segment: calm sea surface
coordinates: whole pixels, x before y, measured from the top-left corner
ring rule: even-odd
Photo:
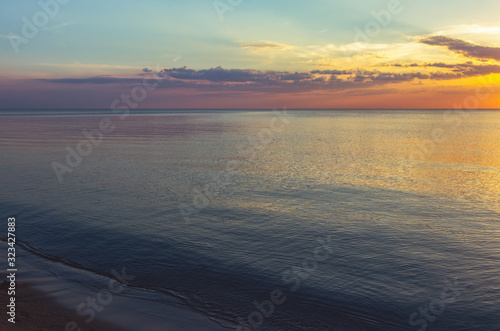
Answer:
[[[418,330],[425,326],[429,330],[500,330],[500,111],[474,111],[451,114],[441,110],[415,111],[239,111],[137,111],[127,117],[97,111],[0,111],[0,208],[3,220],[14,214],[17,220],[17,238],[30,252],[87,272],[72,282],[87,285],[89,274],[110,275],[113,268],[137,276],[129,282],[134,291],[121,294],[138,304],[175,302],[229,327],[254,323],[261,330]],[[274,290],[280,290],[286,301],[262,312],[254,305],[270,299]],[[95,133],[101,122],[113,125],[113,132]],[[93,143],[85,140],[84,130],[91,132]],[[54,269],[53,276],[63,279],[65,274]],[[58,180],[54,166],[59,170],[62,182]]]

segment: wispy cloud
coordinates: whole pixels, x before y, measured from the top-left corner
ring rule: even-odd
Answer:
[[[72,63],[38,63],[35,65],[44,66],[54,67],[67,68],[76,68],[74,67],[85,69],[137,69],[137,66],[118,65],[108,64],[101,64],[81,63],[77,61],[76,61]]]
[[[238,42],[238,47],[253,50],[286,50],[291,49],[294,47],[289,45],[277,43],[269,41],[259,41],[255,42]]]
[[[0,38],[5,39],[19,39],[20,37],[14,34],[10,35],[0,34]]]
[[[437,35],[462,35],[467,34],[471,35],[475,34],[480,35],[489,34],[496,35],[500,34],[500,26],[483,26],[474,24],[472,25],[457,25],[444,28],[434,34]]]
[[[69,26],[75,24],[75,22],[66,22],[59,24],[60,25],[49,26],[42,28],[42,30],[47,31],[58,31],[67,26]]]
[[[142,78],[122,78],[107,76],[95,76],[97,77],[77,78],[69,78],[47,79],[37,79],[37,81],[42,81],[56,83],[79,84],[124,84],[122,83],[129,84],[139,84],[142,82]]]

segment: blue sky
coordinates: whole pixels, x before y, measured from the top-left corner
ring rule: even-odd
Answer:
[[[491,0],[476,2],[461,0],[450,1],[400,0],[400,14],[391,15],[389,24],[381,27],[379,32],[361,45],[353,46],[357,28],[363,31],[369,22],[376,22],[372,12],[386,11],[392,0],[284,1],[238,0],[219,0],[233,9],[224,13],[222,21],[211,0],[173,1],[150,0],[141,2],[124,0],[120,1],[71,0],[66,4],[58,4],[59,10],[26,44],[19,44],[19,53],[14,52],[9,36],[22,36],[23,16],[32,21],[33,15],[41,11],[38,1],[12,1],[0,0],[0,38],[1,50],[0,79],[5,87],[8,80],[33,79],[79,78],[99,76],[130,77],[140,74],[143,67],[174,68],[186,66],[198,70],[214,68],[259,70],[266,71],[309,72],[320,69],[379,71],[394,63],[429,62],[455,63],[479,60],[439,45],[422,44],[418,41],[427,36],[442,35],[483,47],[500,48],[500,32],[497,15],[500,10],[500,2]],[[44,3],[57,3],[56,0],[40,0]],[[498,59],[492,57],[490,65],[495,64]],[[471,82],[464,80],[462,85],[470,86]],[[12,107],[16,102],[11,100],[7,104]],[[378,59],[386,58],[383,64]]]

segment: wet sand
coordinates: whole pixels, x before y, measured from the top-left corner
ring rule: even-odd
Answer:
[[[0,286],[0,303],[2,307],[2,317],[0,320],[0,330],[5,331],[59,331],[63,330],[67,331],[74,330],[71,328],[66,329],[67,323],[73,321],[78,324],[81,331],[125,331],[125,330],[101,321],[95,320],[90,324],[86,324],[82,317],[78,316],[75,311],[60,306],[45,294],[31,288],[29,283],[25,282],[18,282],[16,285],[16,314],[15,323],[8,322],[9,315],[5,313],[9,302],[9,298],[7,290],[7,283],[3,282]],[[80,330],[77,327],[74,331]]]

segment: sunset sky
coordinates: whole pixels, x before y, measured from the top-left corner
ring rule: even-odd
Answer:
[[[42,0],[44,10],[36,0],[16,1],[0,0],[0,109],[67,108],[110,108],[114,100],[133,91],[140,93],[146,78],[149,90],[134,105],[138,108],[308,108],[500,108],[500,24],[498,20],[499,0],[472,1],[468,0],[355,0],[273,1],[251,0],[195,0],[187,1],[153,0],[144,1]]]

